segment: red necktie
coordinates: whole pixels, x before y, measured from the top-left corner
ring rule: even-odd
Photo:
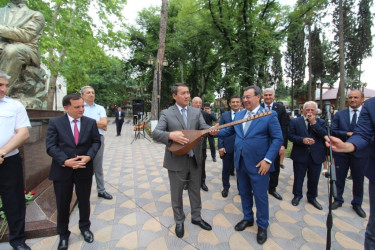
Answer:
[[[77,121],[75,118],[74,123],[75,123],[74,128],[74,138],[76,146],[78,144],[79,136],[79,132],[77,124],[78,119]]]

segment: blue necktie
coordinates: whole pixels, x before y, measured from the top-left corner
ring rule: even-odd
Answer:
[[[357,111],[359,110],[353,110],[354,113],[352,119],[350,127],[350,131],[353,132],[356,126],[357,120]]]
[[[250,121],[247,121],[243,130],[244,132],[245,135],[251,123],[251,119]],[[253,113],[249,111],[248,111],[248,117],[251,117],[249,116]]]

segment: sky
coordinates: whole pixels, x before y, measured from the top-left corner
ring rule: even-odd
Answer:
[[[153,6],[161,6],[161,0],[127,0],[127,4],[123,10],[123,14],[125,18],[127,23],[132,24],[136,24],[136,19],[138,15],[138,12],[145,8]],[[375,90],[375,68],[374,70],[375,64],[375,45],[372,52],[373,56],[365,59],[362,66],[363,73],[361,77],[362,81],[368,83],[367,87]],[[294,5],[297,0],[279,0],[284,4]],[[375,34],[375,28],[373,27],[372,33]],[[375,43],[375,39],[373,39],[373,43]]]

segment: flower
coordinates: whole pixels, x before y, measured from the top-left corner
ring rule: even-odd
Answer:
[[[2,239],[8,226],[8,224],[7,219],[5,214],[1,197],[0,198],[0,217],[2,220],[0,227],[0,239]],[[28,192],[25,190],[24,189],[25,199],[25,206],[27,207],[34,199],[35,192],[33,191]]]

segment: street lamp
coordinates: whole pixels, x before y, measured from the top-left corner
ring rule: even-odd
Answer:
[[[161,71],[164,66],[168,66],[168,61],[165,59],[163,59],[161,63],[158,58],[155,63],[155,65],[157,72],[157,97],[156,95],[157,101],[157,111],[158,121],[160,117],[160,77]],[[148,60],[148,64],[152,66],[154,63],[154,59],[150,56]]]

